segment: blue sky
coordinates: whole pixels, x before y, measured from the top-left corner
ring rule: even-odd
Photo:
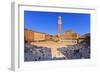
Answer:
[[[61,16],[62,18],[62,33],[65,33],[63,32],[69,29],[71,29],[77,33],[82,34],[80,35],[90,32],[90,14],[75,13],[64,13],[58,12],[60,13],[56,12],[45,12],[31,11],[24,11],[24,27],[28,29],[30,29],[34,31],[42,32],[47,33],[53,35],[57,34],[58,32],[58,16]]]

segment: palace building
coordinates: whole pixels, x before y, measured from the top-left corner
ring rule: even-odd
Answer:
[[[46,33],[38,32],[26,29],[24,29],[24,36],[25,42],[36,42],[34,41],[38,42],[40,41],[51,40],[52,39],[52,35],[50,35]]]
[[[78,43],[77,40],[80,36],[80,35],[76,33],[71,30],[69,30],[65,31],[63,34],[62,33],[60,37],[61,41],[63,41],[67,42],[68,45],[73,45]]]

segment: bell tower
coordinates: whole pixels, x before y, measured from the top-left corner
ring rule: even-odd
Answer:
[[[61,38],[61,34],[62,30],[61,32],[62,28],[62,20],[61,16],[58,16],[58,39],[60,42]]]
[[[61,34],[62,26],[62,21],[61,16],[58,16],[58,34]]]

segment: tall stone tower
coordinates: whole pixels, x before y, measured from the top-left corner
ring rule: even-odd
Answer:
[[[62,21],[61,16],[58,16],[58,39],[60,42],[61,38],[61,34],[62,30],[61,32],[62,28]]]
[[[62,26],[62,21],[61,16],[58,16],[58,34],[61,34]]]

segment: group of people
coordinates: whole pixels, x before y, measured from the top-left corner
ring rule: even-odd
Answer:
[[[25,44],[24,49],[24,61],[38,61],[47,60],[51,60],[52,59],[51,50],[50,48],[38,46],[29,44]]]
[[[79,44],[75,44],[77,45],[70,46],[59,48],[58,49],[66,58],[67,59],[80,59],[85,58],[86,59],[90,58],[90,45],[89,45],[85,43],[81,43]]]

